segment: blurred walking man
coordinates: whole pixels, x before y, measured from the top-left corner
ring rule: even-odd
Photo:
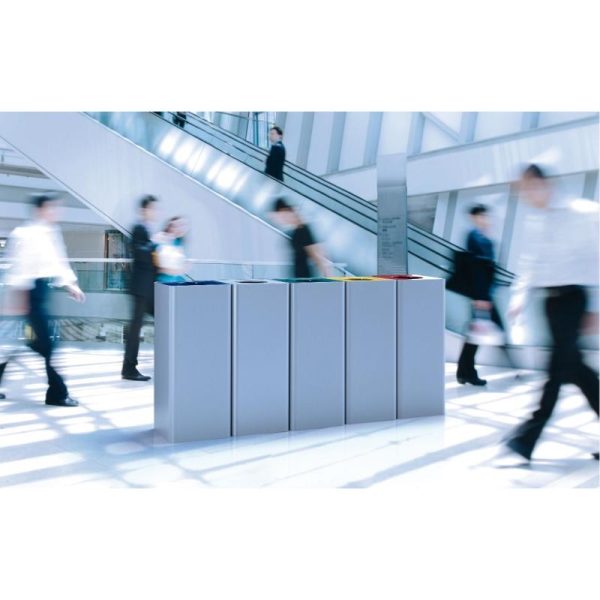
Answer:
[[[153,259],[153,255],[156,245],[152,239],[151,228],[156,219],[156,211],[155,207],[157,200],[154,196],[146,195],[140,202],[140,220],[134,227],[132,234],[132,242],[133,262],[130,287],[130,293],[132,297],[132,316],[126,341],[124,361],[122,367],[122,379],[142,382],[150,380],[149,376],[142,375],[137,369],[140,338],[140,334],[145,314],[154,315],[154,284],[157,274]]]
[[[52,365],[53,345],[50,334],[48,307],[49,286],[64,287],[73,299],[80,302],[85,301],[85,296],[77,284],[77,279],[69,264],[60,230],[56,223],[59,217],[60,195],[47,193],[34,196],[34,217],[32,221],[14,230],[11,234],[8,244],[8,258],[10,265],[5,281],[12,293],[21,299],[22,312],[35,335],[29,347],[44,358],[48,382],[45,403],[49,405],[75,407],[79,403],[70,397],[64,380]],[[6,367],[5,361],[0,367],[0,379]]]
[[[580,388],[593,411],[599,415],[599,375],[584,363],[578,345],[580,332],[598,334],[598,232],[599,218],[598,203],[582,199],[574,200],[562,197],[539,165],[531,164],[524,170],[520,182],[521,197],[534,209],[525,231],[526,250],[521,258],[518,272],[519,278],[515,286],[509,309],[509,316],[514,317],[522,311],[528,290],[535,288],[545,290],[545,312],[553,343],[552,353],[548,371],[548,380],[545,384],[538,409],[512,433],[507,443],[508,448],[529,461],[535,446],[556,405],[561,385],[568,383],[575,384]],[[598,453],[594,451],[593,456],[597,461]]]

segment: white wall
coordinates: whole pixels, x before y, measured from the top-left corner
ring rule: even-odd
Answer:
[[[189,237],[188,254],[195,258],[229,261],[281,261],[287,258],[282,252],[282,235],[271,227],[170,166],[82,113],[0,113],[0,136],[33,161],[50,177],[58,179],[73,195],[105,216],[106,220],[121,228],[129,229],[137,217],[137,201],[143,194],[153,193],[161,199],[159,210],[160,222],[175,214],[185,214],[193,225]]]
[[[334,184],[353,193],[366,200],[375,201],[377,198],[377,172],[375,167],[369,167],[355,171],[343,172],[325,176],[324,178]]]

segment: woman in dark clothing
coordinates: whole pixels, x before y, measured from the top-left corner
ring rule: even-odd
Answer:
[[[474,257],[472,270],[474,297],[472,304],[473,311],[480,311],[489,312],[490,320],[503,330],[505,329],[496,307],[493,302],[493,274],[495,261],[494,244],[487,234],[489,227],[488,208],[482,205],[476,205],[470,211],[470,215],[475,227],[469,233],[467,239],[467,250]],[[458,363],[457,374],[457,381],[462,384],[469,383],[476,386],[485,386],[487,381],[479,377],[475,368],[475,356],[479,346],[465,341]],[[502,346],[510,362],[512,364],[506,346]]]

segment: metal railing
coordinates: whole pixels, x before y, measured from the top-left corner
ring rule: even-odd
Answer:
[[[216,279],[228,280],[245,279],[271,279],[290,276],[290,272],[293,266],[292,262],[266,261],[229,261],[191,258],[186,260],[186,271],[184,277],[189,280]],[[73,258],[69,261],[78,279],[78,283],[83,291],[87,293],[128,293],[133,258]],[[345,264],[328,262],[333,275],[344,276],[348,274]],[[0,260],[0,273],[11,265],[5,260]]]

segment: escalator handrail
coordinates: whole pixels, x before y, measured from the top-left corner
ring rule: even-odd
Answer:
[[[199,128],[209,129],[213,135],[219,135],[230,139],[232,144],[238,149],[264,161],[268,155],[268,151],[255,145],[241,137],[230,132],[193,113],[186,113],[191,119],[189,123]],[[292,171],[313,182],[319,186],[327,188],[343,198],[348,199],[359,204],[371,212],[376,212],[376,207],[370,202],[322,178],[315,175],[293,163],[286,160],[285,165],[288,171]],[[164,116],[156,115],[166,121],[169,122]],[[332,200],[339,202],[338,198],[333,198],[329,196]],[[191,121],[200,122],[200,126]],[[176,113],[165,113],[174,116]],[[303,185],[307,184],[300,181]]]
[[[455,251],[459,251],[463,249],[410,223],[408,224],[409,242],[419,245],[429,252],[435,254],[446,261],[451,262]],[[319,190],[319,192],[334,202],[341,205],[343,209],[338,214],[345,217],[345,213],[354,211],[364,218],[372,222],[373,229],[367,228],[361,223],[350,218],[356,225],[373,233],[377,231],[376,208],[366,201],[357,197],[361,203],[367,203],[374,216],[367,215],[355,209],[348,204],[330,196]],[[251,146],[253,151],[262,150],[240,138],[216,127],[193,113],[189,113],[196,120],[201,121],[209,127],[208,135],[214,135],[215,130],[222,134],[234,138],[232,145],[238,146],[241,139],[245,145]],[[293,169],[307,178],[321,183],[321,179],[299,168]],[[326,185],[336,190],[339,195],[352,199],[354,195],[341,188],[331,185]],[[498,267],[498,274],[510,281],[514,277],[512,273]],[[449,269],[430,262],[419,256],[423,260],[429,264],[449,274]],[[174,124],[166,118],[164,114],[154,116],[172,125]],[[198,138],[202,142],[214,147],[221,152],[227,153],[204,139]],[[332,208],[309,196],[311,200],[332,211]],[[426,244],[415,237],[426,238],[430,244]],[[188,129],[184,129],[187,134],[198,137]],[[242,152],[249,154],[244,148],[236,148]],[[203,127],[190,123],[194,127],[204,130]],[[258,170],[250,164],[244,163],[247,167]],[[499,280],[500,285],[506,285],[506,282]],[[309,187],[306,183],[298,182],[302,185]],[[176,113],[165,113],[174,116]],[[298,191],[302,196],[307,194]],[[233,157],[236,161],[239,158]]]
[[[312,188],[336,202],[341,203],[345,206],[350,206],[349,200],[358,204],[370,213],[377,213],[377,208],[370,202],[312,173],[301,168],[297,165],[286,160],[285,164],[287,171],[291,171],[303,178],[309,180],[318,186],[327,188],[343,199],[333,197],[321,190]],[[190,124],[195,127],[206,130],[211,134],[227,143],[229,143],[221,138],[229,138],[230,142],[236,149],[264,162],[268,154],[266,150],[255,145],[241,137],[214,124],[193,113],[186,113],[191,117]],[[302,185],[312,187],[297,177],[291,177]],[[164,116],[155,115],[164,120],[170,122]],[[174,116],[176,113],[166,113]]]
[[[376,227],[377,223],[376,214],[376,209],[367,201],[360,199],[362,204],[361,208],[368,208],[367,212],[361,210],[338,198],[333,197],[321,190],[317,189],[295,177],[290,177],[288,173],[288,181],[282,184],[302,195],[308,197],[312,201],[349,219],[356,225],[372,233],[376,233]],[[308,195],[306,192],[300,191],[289,185],[289,179],[296,181],[301,185],[309,188],[333,202],[342,208],[331,207],[325,204],[316,197]],[[188,128],[182,131],[198,139],[202,142],[235,159],[240,160],[207,140],[200,137]],[[247,167],[259,172],[263,173],[263,171],[252,164],[244,163]],[[170,124],[173,124],[161,115],[153,115]],[[235,148],[243,153],[252,156],[242,147]],[[355,219],[345,213],[355,212],[357,216]],[[194,123],[190,123],[191,126],[201,130],[202,128]],[[210,135],[214,135],[214,128],[211,127],[211,131],[207,132]],[[366,224],[358,219],[359,216],[366,220]],[[233,143],[225,141],[223,143],[229,143],[235,147]],[[236,142],[239,147],[239,137]],[[318,177],[312,180],[318,182]]]
[[[377,209],[371,203],[340,187],[327,181],[292,163],[286,162],[286,166],[290,166],[297,173],[323,186],[335,191],[339,195],[359,202],[369,207],[375,215],[374,220],[376,222]],[[246,148],[263,157],[268,155],[267,151],[228,131],[193,113],[186,113],[195,121],[200,121],[210,129],[211,133],[215,130],[227,137],[232,139],[234,144],[243,146],[242,151]],[[427,238],[434,244],[441,246],[452,253],[465,249],[447,240],[445,240],[413,224],[408,223],[409,228],[415,233],[423,236]],[[514,274],[499,266],[496,272],[509,280],[514,279]],[[240,116],[229,113],[222,113],[234,116]],[[440,252],[436,252],[438,255],[443,256]],[[239,117],[248,120],[250,120],[246,117]],[[451,259],[452,255],[445,258]]]

